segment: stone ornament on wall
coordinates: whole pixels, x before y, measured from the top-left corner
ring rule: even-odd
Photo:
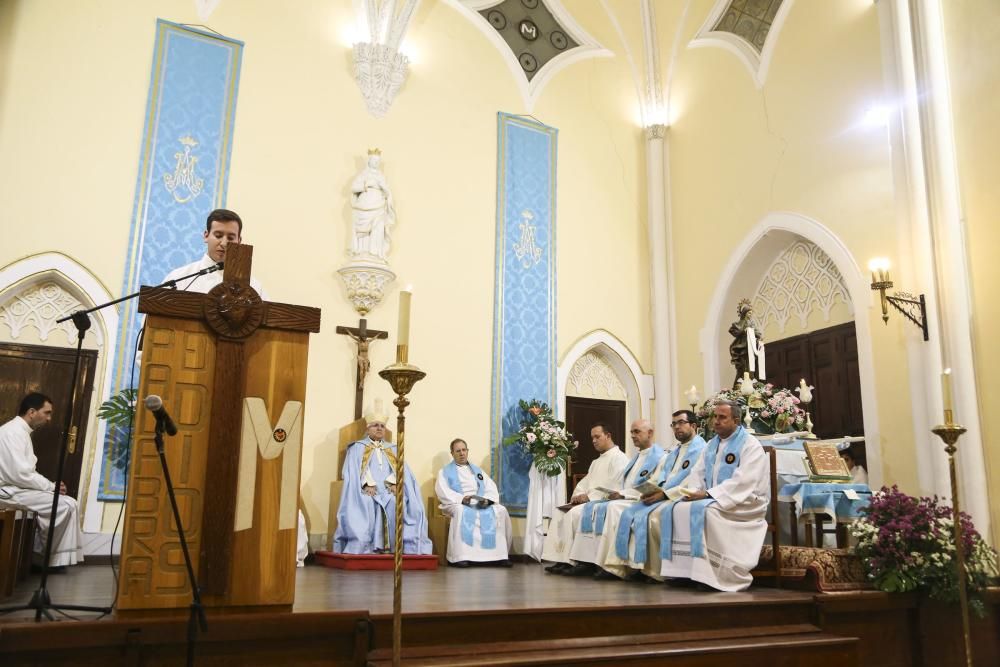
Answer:
[[[387,180],[381,170],[381,150],[372,148],[368,153],[366,164],[350,183],[352,216],[351,239],[346,252],[351,261],[337,271],[345,282],[348,299],[359,314],[363,317],[380,303],[384,295],[384,290],[396,277],[389,267],[388,256],[391,245],[391,231],[396,219],[396,211],[393,196]]]
[[[824,321],[830,321],[830,312],[838,299],[851,308],[851,302],[845,282],[832,260],[815,244],[805,241],[795,241],[777,257],[766,272],[752,299],[753,309],[763,330],[772,322],[776,324],[780,332],[784,333],[788,320],[793,316],[798,317],[800,325],[805,329],[810,313],[817,308],[823,313]]]
[[[354,63],[354,76],[363,96],[368,111],[375,117],[384,117],[407,77],[409,59],[398,50],[419,0],[405,0],[397,13],[397,0],[362,0],[364,12],[362,19],[367,28],[369,41],[355,43],[353,47]]]
[[[36,330],[40,341],[47,342],[53,331],[60,330],[65,333],[67,344],[75,344],[78,332],[70,320],[58,325],[57,320],[84,306],[80,301],[54,281],[46,281],[29,288],[0,305],[0,321],[9,328],[11,339],[17,340],[26,329],[32,328]],[[99,329],[92,327],[87,334],[99,346],[104,345]]]
[[[615,371],[601,354],[592,349],[577,361],[570,372],[567,383],[566,394],[575,396],[601,398],[616,400],[625,400],[627,395],[626,391]]]

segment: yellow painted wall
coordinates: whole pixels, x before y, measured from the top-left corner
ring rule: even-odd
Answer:
[[[1000,489],[1000,428],[988,418],[987,406],[996,405],[1000,398],[996,377],[1000,368],[1000,349],[996,344],[996,332],[1000,326],[1000,308],[994,294],[1000,282],[1000,265],[996,260],[996,250],[1000,245],[1000,194],[996,185],[1000,179],[1000,130],[996,127],[1000,114],[1000,93],[996,87],[1000,77],[1000,4],[975,0],[950,0],[942,2],[960,186],[967,230],[966,241],[973,293],[972,310],[976,373],[980,415],[959,415],[958,421],[979,420],[984,445],[989,488]],[[991,495],[992,535],[1000,535],[1000,494]]]
[[[407,460],[429,496],[436,467],[447,460],[447,443],[456,435],[467,439],[477,463],[488,463],[496,187],[496,112],[527,112],[502,56],[473,24],[444,2],[421,2],[405,41],[416,57],[409,78],[386,118],[369,117],[351,73],[351,56],[344,39],[354,18],[351,0],[304,0],[280,5],[263,0],[221,3],[208,22],[213,29],[245,42],[227,202],[246,220],[244,240],[255,245],[255,271],[272,299],[322,307],[323,331],[312,339],[302,474],[303,496],[313,535],[326,532],[329,483],[335,475],[337,429],[352,418],[354,353],[350,340],[334,333],[335,325],[357,323],[335,270],[344,263],[349,234],[348,186],[369,147],[379,147],[399,211],[390,261],[399,278],[382,305],[369,315],[369,326],[392,331],[389,341],[372,344],[372,368],[377,370],[391,363],[395,342],[397,286],[414,284],[410,359],[429,373],[412,394],[407,423]],[[22,0],[0,4],[0,209],[4,233],[0,266],[48,249],[66,252],[116,291],[122,280],[156,18],[199,24],[191,0],[157,2]],[[610,331],[628,346],[645,370],[652,366],[642,135],[635,122],[635,84],[619,38],[599,2],[574,5],[575,18],[616,56],[574,63],[550,81],[531,113],[559,130],[558,185],[558,358],[577,338],[599,327]],[[368,380],[368,397],[390,398],[387,384],[374,374]],[[10,235],[14,225],[38,232]],[[634,17],[624,22],[624,30],[637,30]]]
[[[859,271],[873,255],[898,255],[889,146],[886,128],[865,128],[859,122],[869,106],[879,100],[883,88],[877,11],[874,3],[855,0],[840,2],[795,1],[782,28],[763,89],[757,90],[748,71],[733,53],[714,47],[681,50],[674,75],[670,131],[672,214],[677,289],[679,380],[682,387],[703,383],[699,330],[705,325],[718,271],[745,237],[769,212],[788,211],[814,219],[832,231],[852,253],[856,267],[840,267],[842,272]],[[884,481],[916,491],[918,487],[911,422],[897,416],[909,413],[908,378],[904,342],[910,333],[900,321],[885,329],[871,301],[855,305],[857,316],[868,318],[872,328],[881,441],[867,445],[881,447]],[[704,17],[713,3],[701,0],[692,5],[692,15]],[[725,305],[727,328],[736,303]],[[689,29],[686,39],[694,38],[701,19]],[[728,358],[722,359],[723,374],[728,377]]]

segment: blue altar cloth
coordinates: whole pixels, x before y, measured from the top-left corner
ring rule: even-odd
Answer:
[[[870,505],[872,492],[869,486],[864,484],[816,483],[802,483],[798,484],[787,484],[779,490],[779,500],[795,503],[799,519],[806,515],[815,514],[824,515],[832,521],[840,523],[848,523],[861,516],[860,510]],[[856,491],[858,500],[849,499],[844,492],[848,490]]]

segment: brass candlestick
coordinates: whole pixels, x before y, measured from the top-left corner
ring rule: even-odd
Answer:
[[[959,505],[958,488],[954,455],[957,450],[957,442],[960,436],[965,433],[967,429],[953,421],[953,410],[945,409],[945,424],[934,427],[931,431],[939,436],[945,444],[945,451],[948,456],[953,512],[954,536],[956,547],[956,557],[958,572],[958,582],[966,665],[972,667],[972,655],[969,613],[966,586],[966,567],[962,528]]]
[[[394,542],[393,634],[392,663],[394,667],[400,666],[401,644],[401,608],[402,578],[404,487],[404,471],[405,409],[410,403],[406,396],[411,390],[414,384],[425,377],[426,373],[406,362],[407,351],[404,346],[398,346],[397,353],[397,362],[379,372],[379,376],[388,381],[397,397],[392,403],[398,408],[397,425],[397,452],[395,472],[395,502],[396,520]]]

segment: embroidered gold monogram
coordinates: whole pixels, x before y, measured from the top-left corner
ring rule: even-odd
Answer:
[[[178,203],[186,203],[201,193],[204,187],[204,179],[197,177],[195,172],[198,161],[198,157],[192,154],[192,150],[200,143],[189,134],[178,139],[184,148],[174,154],[176,161],[173,174],[164,174],[164,181],[167,191],[171,193]]]

